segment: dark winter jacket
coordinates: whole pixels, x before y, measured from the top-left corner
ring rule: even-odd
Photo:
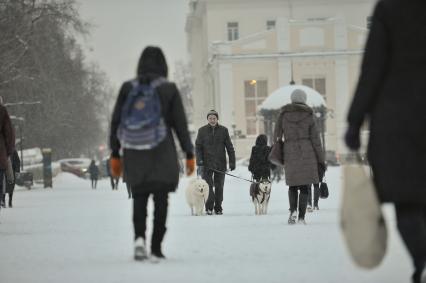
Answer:
[[[270,172],[272,165],[268,160],[268,156],[271,150],[271,147],[267,145],[267,135],[259,135],[256,140],[256,145],[252,147],[249,165],[248,170],[253,174],[253,178],[258,181],[262,178],[270,179]]]
[[[8,156],[11,156],[15,147],[15,138],[11,122],[10,117],[6,109],[3,105],[0,105],[0,170],[6,170],[7,166],[7,160]]]
[[[426,121],[426,27],[426,0],[388,0],[378,2],[373,15],[371,28],[367,42],[360,77],[353,101],[348,114],[348,121],[351,126],[359,129],[364,121],[368,119],[370,123],[370,135],[368,149],[368,156],[374,175],[374,179],[380,200],[384,202],[405,202],[426,204],[426,133],[425,129]]]
[[[227,128],[223,126],[218,124],[214,127],[208,124],[199,129],[198,132],[195,144],[196,144],[196,158],[198,166],[203,166],[223,171],[227,170],[226,156],[225,149],[228,154],[229,160],[229,166],[235,168],[235,152]]]
[[[88,169],[91,179],[98,179],[99,174],[99,170],[98,165],[97,167],[95,163],[91,163]]]
[[[284,137],[284,169],[286,182],[288,186],[294,186],[315,184],[319,182],[318,163],[324,164],[324,154],[319,135],[313,116],[313,112],[311,108],[304,104],[292,103],[284,106],[278,119],[276,132],[281,131]]]
[[[168,133],[166,138],[156,147],[150,150],[142,150],[124,149],[123,154],[124,171],[123,173],[126,177],[126,182],[131,185],[134,193],[141,193],[161,190],[170,191],[175,191],[179,180],[179,171],[176,148],[172,132],[174,131],[187,158],[193,157],[193,147],[188,130],[186,117],[179,91],[174,83],[166,82],[157,87],[157,92],[160,98],[163,117],[168,128]],[[167,66],[163,55],[160,56],[156,50],[148,50],[148,58],[144,57],[145,52],[148,48],[142,53],[138,68],[138,78],[141,83],[148,83],[160,77],[167,77]],[[114,110],[111,124],[110,145],[114,155],[118,155],[121,146],[116,134],[121,118],[121,110],[128,94],[132,87],[131,82],[129,81],[123,84],[120,90]]]

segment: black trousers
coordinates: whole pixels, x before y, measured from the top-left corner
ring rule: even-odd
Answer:
[[[301,186],[290,186],[289,189],[288,194],[289,198],[290,210],[291,212],[295,212],[297,210],[297,206],[299,208],[299,212],[298,217],[304,219],[308,201],[308,190],[310,187],[310,185],[303,185]],[[300,190],[300,194],[299,196],[299,192]]]
[[[97,185],[97,178],[91,178],[91,185],[92,189],[96,189]]]
[[[426,261],[426,205],[421,205],[405,203],[403,204],[395,203],[395,207],[397,222],[397,226],[404,243],[410,254],[416,269],[422,269]]]
[[[314,206],[318,206],[319,196],[319,184],[313,184],[314,188]],[[308,205],[311,206],[312,206],[312,190],[311,186],[309,186],[308,193]]]
[[[211,170],[205,169],[203,173],[203,179],[208,183],[209,187],[209,194],[208,199],[205,205],[206,206],[206,210],[209,210],[222,211],[223,193],[224,182],[225,178],[225,174],[219,173],[216,172]],[[214,186],[214,191],[213,189]]]
[[[166,225],[168,206],[168,191],[159,191],[153,193],[154,206],[154,210],[153,231],[151,241],[151,251],[161,251],[161,244],[163,240],[166,230]],[[141,237],[145,239],[146,228],[147,208],[148,200],[151,193],[144,194],[140,194],[134,195],[133,204],[133,219],[135,238]]]

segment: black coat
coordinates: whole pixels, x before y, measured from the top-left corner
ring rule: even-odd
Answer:
[[[381,202],[402,202],[426,204],[426,133],[425,129],[426,121],[426,38],[426,0],[387,0],[379,1],[374,12],[370,33],[368,38],[360,77],[355,95],[348,116],[348,121],[351,126],[359,128],[365,119],[370,119],[370,136],[368,148],[368,157],[373,170],[375,183]]]
[[[186,116],[178,89],[174,83],[166,83],[159,86],[157,90],[160,98],[163,116],[168,128],[168,135],[158,146],[150,150],[139,150],[125,149],[123,157],[124,163],[124,174],[126,177],[126,182],[130,184],[133,190],[145,191],[160,190],[174,191],[178,185],[179,177],[179,170],[176,149],[172,133],[172,130],[174,130],[184,152],[189,156],[193,155],[193,146],[188,132]],[[120,149],[120,144],[116,134],[120,121],[121,110],[128,94],[132,87],[131,82],[125,82],[122,86],[114,109],[111,127],[110,143],[112,151]],[[148,80],[155,79],[154,75],[143,78]]]
[[[270,171],[273,165],[269,161],[268,156],[271,150],[271,147],[267,145],[267,137],[264,135],[259,135],[256,140],[256,145],[252,147],[249,165],[248,170],[253,174],[253,178],[258,181],[262,178],[270,178]]]
[[[229,159],[229,163],[230,167],[235,167],[235,152],[227,128],[223,126],[218,124],[214,128],[208,124],[199,129],[198,132],[195,144],[196,144],[196,153],[197,165],[204,166],[223,171],[227,170],[226,163],[226,152],[228,153]]]

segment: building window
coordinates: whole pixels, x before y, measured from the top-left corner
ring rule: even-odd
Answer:
[[[313,76],[314,77],[304,78],[302,80],[302,85],[304,85],[314,89],[324,97],[325,100],[326,98],[326,81],[325,77]]]
[[[261,104],[265,100],[268,95],[267,82],[266,80],[248,80],[244,82],[245,104],[245,111],[246,121],[247,129],[246,127],[247,135],[250,136],[257,135],[264,132],[264,124],[263,120],[257,114],[257,106]]]
[[[238,22],[229,22],[227,23],[228,37],[228,41],[238,40],[239,38],[239,29]]]
[[[267,30],[275,29],[276,25],[276,21],[274,20],[268,20],[266,24]]]

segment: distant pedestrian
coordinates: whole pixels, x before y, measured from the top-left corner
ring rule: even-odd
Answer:
[[[90,176],[91,181],[91,185],[92,189],[96,189],[97,185],[97,183],[99,175],[99,169],[95,162],[95,160],[92,160],[90,165],[88,169]]]
[[[360,147],[360,133],[363,124],[367,119],[369,126],[368,159],[373,172],[373,179],[380,203],[394,203],[398,229],[402,239],[411,257],[415,270],[411,281],[415,283],[426,283],[426,192],[426,134],[425,130],[426,120],[425,110],[426,106],[426,19],[425,15],[426,1],[422,0],[405,1],[401,0],[378,1],[375,9],[364,55],[361,72],[358,85],[348,115],[348,128],[345,139],[349,148],[357,151]]]
[[[160,48],[148,46],[143,51],[139,61],[137,72],[137,78],[124,83],[121,88],[114,108],[111,125],[110,144],[112,152],[111,157],[111,169],[113,176],[118,177],[123,167],[127,183],[131,187],[133,199],[133,215],[135,250],[134,256],[136,260],[143,260],[148,257],[146,243],[146,224],[148,199],[152,193],[154,202],[154,225],[151,240],[151,258],[156,261],[165,258],[161,248],[166,229],[166,224],[168,205],[168,193],[176,190],[179,179],[179,172],[178,159],[172,131],[176,134],[182,149],[186,155],[187,175],[193,174],[195,164],[193,147],[188,130],[188,125],[180,94],[175,84],[167,81],[168,69],[164,55]],[[120,149],[123,153],[121,165]]]
[[[283,172],[282,174],[283,168],[281,166],[273,165],[272,170],[272,181],[278,182],[277,183],[281,181]]]
[[[226,151],[229,158],[229,168],[231,171],[235,169],[235,151],[227,128],[218,123],[219,115],[215,110],[210,110],[207,115],[208,124],[199,129],[196,140],[196,146],[197,164],[199,167],[203,178],[209,185],[209,194],[208,199],[205,205],[207,214],[212,216],[213,212],[213,208],[216,215],[223,215],[223,210],[222,206],[223,198],[223,191],[225,176],[224,172],[227,170]]]
[[[289,186],[289,194],[290,214],[288,224],[295,224],[297,218],[300,223],[306,224],[305,215],[308,202],[308,191],[311,185],[319,182],[318,166],[325,166],[324,155],[318,131],[313,116],[313,110],[306,104],[307,94],[303,91],[296,88],[291,95],[291,99],[292,103],[285,105],[282,109],[276,124],[274,136],[274,142],[280,139],[284,140],[283,150],[284,154],[284,167],[286,184]],[[299,212],[297,217],[296,211],[298,207]]]

